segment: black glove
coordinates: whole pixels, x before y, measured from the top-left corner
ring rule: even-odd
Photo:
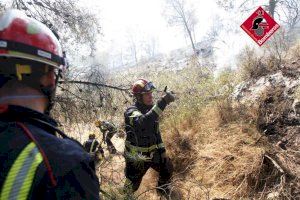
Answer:
[[[175,101],[175,95],[171,92],[166,92],[166,93],[163,97],[164,101],[168,104],[169,104],[174,101]]]

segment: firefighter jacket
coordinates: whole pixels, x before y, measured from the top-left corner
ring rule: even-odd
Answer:
[[[159,121],[158,123],[159,116],[163,111],[167,105],[165,101],[161,99],[153,106],[147,106],[138,102],[135,103],[135,105],[131,106],[126,110],[124,114],[125,118],[125,128],[127,136],[125,144],[127,151],[131,151],[133,150],[139,152],[150,152],[156,149],[160,149],[165,152],[164,146],[159,128]]]
[[[62,132],[57,129],[57,124],[53,119],[48,116],[30,109],[18,106],[8,105],[0,105],[0,200],[13,199],[25,200],[28,199],[34,200],[67,199],[99,199],[99,181],[95,174],[93,161],[89,155],[77,141],[69,138]],[[59,133],[64,138],[58,138],[54,133]]]
[[[95,139],[89,139],[84,143],[84,147],[87,152],[92,153],[96,152],[99,146],[100,146],[99,142]]]

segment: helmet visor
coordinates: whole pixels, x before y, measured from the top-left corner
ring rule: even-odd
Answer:
[[[152,82],[149,82],[144,86],[143,91],[144,93],[151,92],[155,90],[156,88]]]
[[[38,62],[35,61],[25,60],[17,58],[1,58],[0,56],[0,74],[1,76],[10,77],[10,79],[14,77],[18,79],[20,81],[24,79],[26,79],[29,81],[33,81],[40,78],[44,75],[48,74],[49,73],[54,73],[56,81],[61,75],[61,70],[53,66]]]

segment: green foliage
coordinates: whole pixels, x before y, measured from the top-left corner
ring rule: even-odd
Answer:
[[[247,46],[241,53],[239,56],[238,60],[239,60],[238,66],[241,68],[241,73],[242,79],[247,80],[254,78],[255,79],[265,75],[268,73],[266,66],[263,63],[263,56],[259,56],[255,49]]]
[[[226,101],[230,102],[230,96],[233,91],[235,86],[239,83],[239,78],[236,72],[231,70],[225,70],[221,72],[218,76],[214,77],[213,74],[200,78],[199,74],[202,70],[198,68],[190,69],[189,67],[186,71],[181,72],[179,76],[186,73],[190,73],[189,79],[181,82],[175,82],[170,86],[175,87],[178,85],[183,86],[177,94],[177,100],[168,107],[165,111],[163,117],[162,130],[173,130],[175,139],[177,138],[178,141],[185,140],[185,138],[178,135],[175,132],[181,129],[185,130],[189,130],[195,123],[196,125],[203,110],[212,104],[222,105],[221,110],[224,106]],[[232,114],[231,112],[226,114]],[[174,75],[170,77],[174,77]]]

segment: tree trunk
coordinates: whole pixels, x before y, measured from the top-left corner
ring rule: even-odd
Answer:
[[[273,18],[274,16],[276,4],[279,2],[276,0],[269,0],[269,13]]]
[[[186,22],[187,21],[184,21],[186,30],[187,30],[191,43],[195,56],[197,53],[197,51],[195,47],[192,35],[190,30]]]

